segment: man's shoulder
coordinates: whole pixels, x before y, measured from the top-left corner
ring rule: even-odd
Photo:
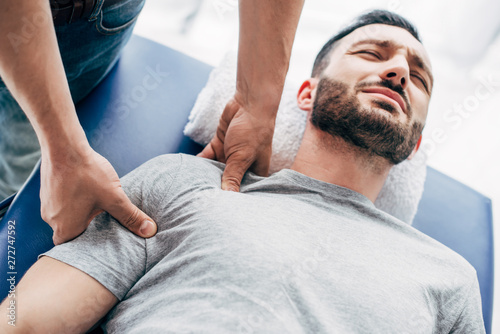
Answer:
[[[172,153],[158,156],[151,159],[138,168],[146,168],[149,170],[165,169],[174,170],[182,170],[186,172],[202,170],[206,171],[213,170],[219,170],[223,171],[225,164],[215,161],[186,154],[180,153]]]
[[[225,165],[219,162],[197,157],[190,155],[177,153],[175,154],[166,154],[155,157],[144,163],[126,175],[121,178],[122,183],[139,185],[140,184],[145,185],[159,183],[165,184],[177,179],[188,182],[198,179],[217,180],[220,185],[220,181]]]
[[[204,171],[202,172],[214,171],[221,174],[224,170],[225,164],[218,161],[208,159],[199,157],[192,155],[180,153],[178,154],[173,154],[179,156],[182,162],[182,168],[189,169],[192,171]]]
[[[134,204],[138,205],[147,199],[148,203],[157,203],[152,206],[157,206],[161,201],[166,193],[175,194],[186,192],[188,190],[199,189],[207,185],[220,187],[222,174],[224,169],[224,164],[206,159],[184,154],[165,154],[151,159],[121,178],[120,182],[127,195],[130,197]]]
[[[433,259],[432,263],[434,264],[435,270],[444,272],[450,277],[454,277],[454,280],[461,281],[460,285],[470,286],[471,282],[477,279],[477,274],[475,269],[463,256],[447,246],[433,238],[415,229],[416,232],[425,243],[426,247],[420,247],[419,253],[422,257],[422,259],[427,260]]]
[[[440,244],[443,249],[443,253],[447,258],[449,263],[452,270],[456,270],[460,272],[463,276],[469,283],[477,278],[477,273],[474,267],[460,254],[441,243]]]
[[[428,273],[433,273],[434,277],[440,279],[445,277],[454,281],[460,286],[470,286],[470,282],[477,278],[477,274],[475,268],[460,254],[441,242],[410,225],[378,209],[374,209],[379,215],[378,217],[385,223],[380,226],[389,227],[392,233],[387,236],[392,239],[392,244],[399,250],[394,254],[398,254],[403,260],[410,262],[413,271],[423,273],[428,278]]]
[[[176,153],[174,154],[165,154],[153,158],[139,167],[139,169],[145,170],[150,175],[158,176],[163,175],[168,175],[174,178],[188,179],[197,178],[216,178],[220,181],[225,166],[226,165],[220,162],[181,153]]]

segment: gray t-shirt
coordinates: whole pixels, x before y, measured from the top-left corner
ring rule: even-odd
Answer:
[[[135,236],[106,214],[99,215],[81,236],[73,241],[56,247],[45,254],[86,272],[110,290],[120,301],[109,313],[103,326],[109,333],[428,333],[484,333],[478,282],[474,268],[458,254],[412,227],[377,209],[368,198],[352,190],[313,179],[287,168],[267,178],[246,173],[239,193],[222,191],[220,187],[223,164],[187,155],[162,155],[148,162],[123,178],[122,184],[132,201],[158,223],[158,234],[153,238],[145,239]]]

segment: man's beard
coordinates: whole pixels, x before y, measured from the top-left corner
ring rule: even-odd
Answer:
[[[375,83],[358,84],[353,92],[349,91],[349,87],[342,82],[326,78],[322,78],[319,83],[310,121],[314,126],[334,137],[338,137],[372,155],[376,155],[385,158],[392,164],[397,164],[407,159],[415,147],[422,132],[424,124],[420,122],[412,120],[412,111],[407,103],[407,122],[404,123],[370,108],[363,107],[357,98],[357,94],[363,87],[376,86],[383,86],[394,90],[402,95],[402,86],[394,87],[390,81]],[[400,112],[391,104],[383,101],[373,100],[377,107],[394,114]]]

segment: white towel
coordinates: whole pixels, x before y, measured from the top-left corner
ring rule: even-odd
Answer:
[[[184,130],[184,134],[188,136],[199,144],[204,145],[208,144],[216,132],[220,116],[227,102],[234,94],[235,90],[237,57],[236,53],[232,52],[227,54],[219,66],[212,71],[206,85],[199,95],[189,117],[189,121]],[[411,225],[416,213],[419,201],[422,195],[426,173],[426,163],[427,157],[423,150],[419,150],[412,160],[405,161],[393,167],[375,203],[376,207]],[[296,100],[297,88],[286,83],[277,115],[272,147],[273,152],[271,157],[270,174],[274,173],[284,168],[289,168],[292,164],[299,147],[306,125],[306,112],[298,108]]]

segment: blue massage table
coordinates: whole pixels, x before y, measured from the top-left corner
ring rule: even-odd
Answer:
[[[108,159],[115,168],[120,177],[152,158],[161,154],[180,152],[191,154],[197,153],[203,148],[183,135],[182,131],[198,94],[205,84],[212,67],[169,48],[137,36],[133,36],[115,67],[93,92],[77,106],[79,118],[93,148]],[[477,192],[429,167],[424,192],[413,226],[456,251],[471,263],[477,271],[481,290],[483,315],[487,333],[491,333],[493,295],[493,244],[491,200]],[[0,256],[2,275],[0,282],[0,299],[5,298],[9,291],[8,272],[15,272],[16,284],[36,260],[38,255],[52,247],[52,229],[40,218],[40,202],[39,198],[40,174],[38,165],[28,180],[19,192],[0,203]],[[15,266],[9,269],[8,256],[8,246],[15,247]],[[15,221],[15,242],[8,238],[9,226],[13,226]],[[169,73],[153,76],[154,71]]]

